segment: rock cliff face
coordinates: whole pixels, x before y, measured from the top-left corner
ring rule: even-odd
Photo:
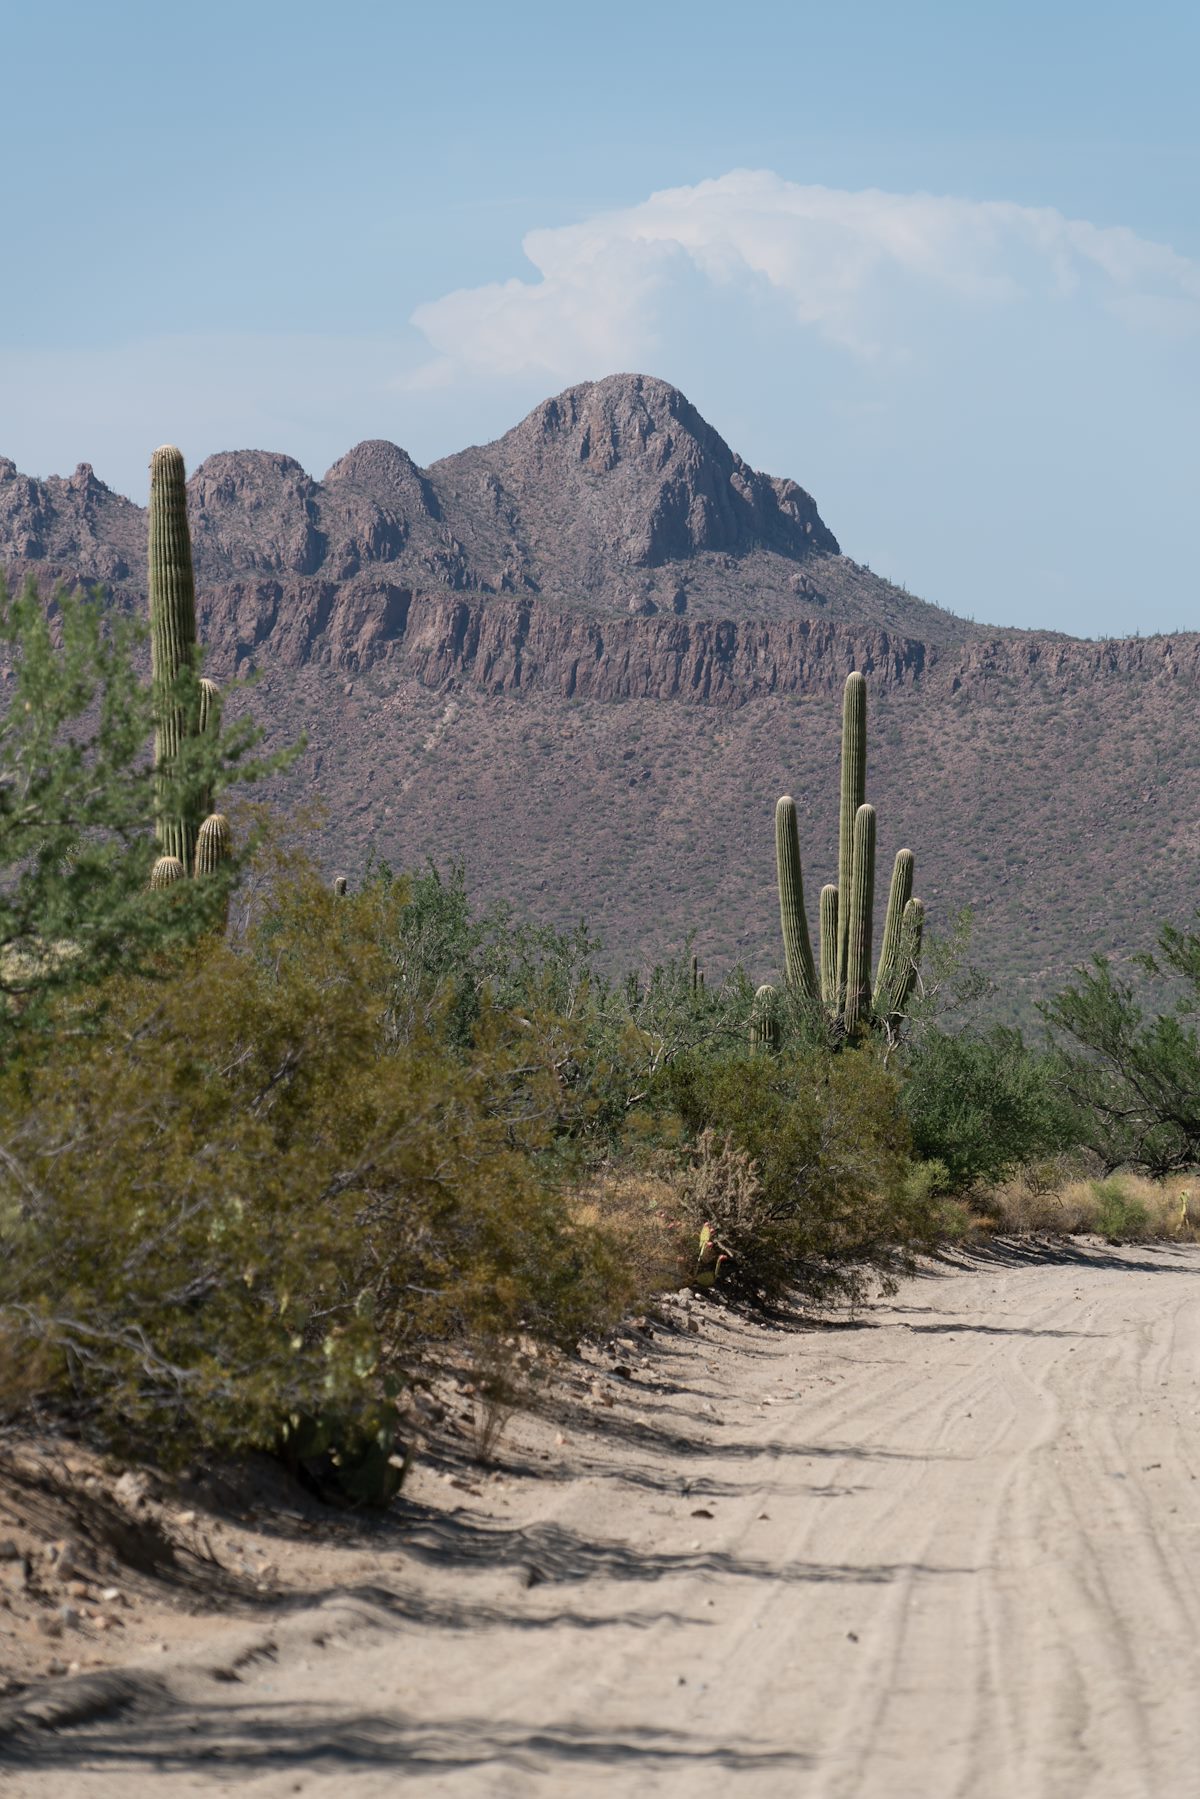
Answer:
[[[250,702],[275,744],[306,738],[310,749],[273,797],[287,807],[318,794],[328,808],[328,858],[352,872],[372,850],[399,866],[462,857],[476,888],[557,923],[587,914],[617,961],[676,946],[688,928],[715,969],[740,956],[764,979],[777,962],[771,810],[780,790],[797,795],[810,891],[829,875],[836,834],[837,696],[849,668],[864,669],[873,695],[871,793],[880,806],[882,855],[910,841],[935,927],[964,904],[976,910],[976,959],[1003,980],[1002,1007],[1015,1014],[1094,949],[1121,956],[1151,943],[1158,919],[1189,917],[1200,889],[1200,635],[1098,643],[1040,633],[988,630],[927,605],[846,558],[803,488],[752,471],[674,388],[640,376],[617,376],[549,399],[502,439],[422,469],[390,442],[360,443],[316,481],[288,456],[257,451],[212,455],[190,480],[202,634],[217,678],[256,671],[262,679]],[[82,466],[68,479],[31,480],[0,459],[0,565],[11,579],[103,583],[118,605],[145,606],[146,517]]]
[[[769,696],[838,693],[849,669],[861,669],[877,692],[921,684],[932,696],[1010,682],[1071,687],[1101,678],[1147,677],[1200,686],[1200,635],[1098,642],[1034,633],[1006,633],[953,645],[931,645],[871,623],[841,623],[823,617],[788,620],[610,616],[557,607],[540,600],[423,594],[393,583],[356,579],[343,583],[236,582],[210,592],[202,606],[203,630],[217,669],[246,671],[264,663],[296,669],[313,662],[355,675],[369,672],[409,678],[435,690],[454,683],[497,695],[525,693],[606,701],[650,699],[729,707]]]

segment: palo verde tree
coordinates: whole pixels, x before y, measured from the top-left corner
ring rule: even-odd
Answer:
[[[1128,1165],[1158,1176],[1200,1164],[1200,931],[1163,926],[1156,954],[1138,957],[1135,965],[1148,982],[1158,984],[1160,1012],[1132,980],[1116,971],[1108,959],[1099,957],[1041,1010],[1060,1048],[1064,1085],[1076,1109],[1078,1138],[1100,1156],[1109,1171]]]
[[[6,703],[0,717],[0,1058],[45,1023],[47,1005],[61,992],[94,989],[112,972],[148,969],[171,947],[191,940],[220,917],[226,880],[188,884],[188,893],[146,892],[156,852],[149,821],[166,806],[181,810],[185,794],[254,778],[270,766],[252,755],[257,734],[248,719],[197,738],[172,766],[155,769],[147,753],[164,690],[147,687],[137,668],[145,626],[91,595],[59,592],[47,603],[31,583],[14,595],[0,580],[0,671]],[[166,690],[173,700],[193,676]]]

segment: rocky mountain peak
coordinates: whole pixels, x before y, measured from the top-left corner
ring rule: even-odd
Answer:
[[[277,495],[313,491],[315,484],[299,462],[278,452],[243,450],[232,452],[218,452],[208,457],[193,471],[188,484],[190,498],[203,509],[218,509],[236,504],[255,507],[270,503]]]
[[[361,495],[392,516],[426,515],[434,520],[440,518],[439,502],[428,478],[405,450],[388,440],[374,439],[360,442],[336,462],[324,476],[322,484],[327,494],[345,498],[345,505],[352,509]]]
[[[817,551],[837,555],[838,543],[821,520],[813,499],[794,483],[778,484],[748,468],[678,389],[663,380],[636,374],[622,374],[572,387],[540,405],[502,439],[437,463],[430,474],[458,489],[490,478],[525,519],[540,515],[547,529],[571,544],[576,561],[586,570],[605,571],[614,560],[630,569],[650,569],[704,552],[740,553],[763,547],[797,560]]]
[[[272,451],[219,452],[202,461],[187,483],[198,567],[206,573],[254,570],[311,574],[319,567],[324,554],[324,539],[317,523],[317,485],[295,459]]]
[[[634,374],[617,374],[596,382],[579,384],[542,403],[502,441],[540,439],[548,445],[562,446],[577,461],[590,463],[595,470],[605,471],[628,459],[646,458],[654,468],[663,466],[677,453],[697,466],[709,459],[728,472],[734,462],[731,450],[678,389],[657,378]]]

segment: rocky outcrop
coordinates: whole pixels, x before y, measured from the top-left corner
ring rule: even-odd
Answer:
[[[146,557],[146,525],[144,511],[112,491],[97,479],[90,464],[80,463],[71,477],[39,481],[20,473],[13,462],[0,456],[0,567],[49,574],[53,579],[80,578],[111,584],[143,581]]]

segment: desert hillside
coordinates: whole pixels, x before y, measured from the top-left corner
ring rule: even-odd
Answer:
[[[1002,1010],[1022,1013],[1083,954],[1143,949],[1163,916],[1189,917],[1200,889],[1200,636],[1100,642],[983,627],[924,603],[849,559],[803,487],[750,469],[675,389],[644,376],[614,376],[549,399],[503,438],[422,469],[391,443],[360,443],[316,481],[286,455],[251,450],[210,456],[189,482],[203,633],[216,678],[257,676],[253,705],[275,743],[306,735],[307,753],[275,797],[323,801],[327,860],[353,874],[372,852],[396,864],[463,859],[473,886],[559,923],[586,915],[616,963],[670,949],[691,929],[710,968],[744,958],[759,977],[777,962],[770,810],[780,790],[797,795],[812,898],[833,867],[838,693],[849,668],[864,669],[871,688],[870,793],[880,810],[881,854],[910,843],[935,926],[968,904],[975,910],[977,959],[1003,984]],[[69,479],[32,480],[0,458],[0,563],[13,578],[101,583],[117,605],[144,606],[145,512],[80,467]]]

